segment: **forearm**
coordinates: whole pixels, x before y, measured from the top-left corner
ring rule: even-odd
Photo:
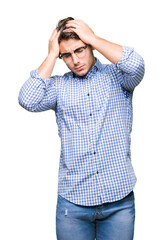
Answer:
[[[91,46],[99,52],[110,61],[110,62],[115,63],[121,60],[122,58],[122,46],[111,42],[101,38],[97,36],[93,37],[95,38],[92,38],[91,42]]]
[[[31,75],[29,79],[25,82],[20,90],[19,97],[19,104],[27,110],[30,111],[43,111],[48,109],[49,103],[45,102],[44,101],[46,90],[51,81],[51,76],[56,60],[55,54],[50,53],[46,58],[40,66],[40,67],[31,72]]]
[[[143,78],[145,70],[144,65],[144,61],[142,57],[137,53],[135,52],[133,48],[123,46],[110,42],[99,37],[96,36],[91,39],[91,46],[98,51],[104,56],[111,62],[115,64],[115,67],[119,81],[120,82],[122,86],[131,91],[138,85]]]
[[[41,78],[50,78],[54,67],[57,59],[57,56],[55,54],[51,53],[46,57],[46,58],[43,63],[39,66],[38,71],[39,74]]]
[[[136,86],[140,83],[143,78],[145,71],[145,66],[143,58],[136,52],[135,53],[134,48],[125,46],[123,46],[123,55],[121,60],[117,62],[114,66],[119,82],[122,86],[130,91],[133,91]]]
[[[38,73],[38,69],[36,69],[32,71],[31,70],[30,77],[23,85],[20,90],[18,100],[20,105],[27,110],[33,112],[38,112],[47,110],[53,108],[54,110],[56,103],[56,80],[60,77],[58,76],[54,76],[50,78],[46,79],[45,78],[41,78]]]
[[[139,83],[142,79],[144,75],[144,62],[141,56],[135,52],[133,48],[130,48],[119,45],[103,39],[97,36],[88,25],[81,20],[70,20],[66,25],[67,29],[63,30],[66,32],[75,32],[83,42],[87,44],[93,46],[91,47],[99,52],[111,62],[113,63],[113,66],[112,66],[115,70],[115,74],[120,84],[125,88],[132,91]]]
[[[33,71],[31,71],[29,79],[24,83],[20,90],[18,100],[19,100],[19,104],[24,108],[29,111],[35,111],[35,109],[40,102],[41,102],[43,97],[44,97],[44,94],[46,86],[44,82],[40,79],[39,78],[37,69]]]
[[[90,27],[85,23],[81,20],[70,20],[66,25],[67,29],[63,30],[66,32],[75,32],[83,42],[90,45],[104,56],[110,61],[113,63],[115,63],[120,60],[121,60],[122,56],[122,46],[119,45],[108,41],[101,38],[94,34],[94,33]]]
[[[38,69],[39,76],[42,78],[50,78],[54,67],[58,56],[59,54],[59,48],[58,39],[60,32],[55,29],[52,34],[49,40],[49,48],[48,55],[44,61],[40,66]]]

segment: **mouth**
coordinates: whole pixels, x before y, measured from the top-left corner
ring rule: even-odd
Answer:
[[[84,66],[85,65],[80,66],[75,68],[76,71],[80,71],[83,70]]]

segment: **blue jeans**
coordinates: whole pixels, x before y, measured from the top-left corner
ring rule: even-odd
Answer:
[[[56,228],[57,240],[119,240],[133,240],[134,231],[135,211],[135,202],[133,190],[130,194],[121,200],[115,202],[109,203],[105,203],[100,205],[94,206],[83,206],[72,203],[62,197],[63,196],[58,195],[57,205],[56,212]]]

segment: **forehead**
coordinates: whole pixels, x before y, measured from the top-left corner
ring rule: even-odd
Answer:
[[[85,45],[83,41],[76,39],[70,39],[66,40],[62,40],[60,44],[59,45],[60,50],[61,54],[63,52],[70,52],[80,47]]]

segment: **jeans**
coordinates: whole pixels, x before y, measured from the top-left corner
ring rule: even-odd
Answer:
[[[135,213],[135,200],[133,190],[130,194],[121,200],[115,202],[109,203],[105,203],[100,205],[92,206],[85,206],[77,205],[63,198],[62,196],[58,195],[57,205],[56,212],[56,228],[57,240],[119,240],[133,240],[134,231]]]

